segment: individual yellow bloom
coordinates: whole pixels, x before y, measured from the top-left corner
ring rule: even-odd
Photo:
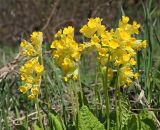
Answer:
[[[132,72],[131,68],[127,67],[123,67],[122,69],[122,73],[123,73],[127,76],[132,77],[133,76],[133,72]]]
[[[93,19],[95,18],[90,18],[88,22],[88,27],[91,28],[95,28],[99,25],[101,25],[102,18],[101,20],[98,16],[97,18]]]
[[[55,38],[60,37],[61,37],[62,33],[62,32],[61,28],[54,36]]]
[[[32,100],[36,97],[32,94],[30,94],[28,97],[29,100]]]
[[[27,79],[25,78],[28,76],[21,75],[21,79],[22,81]]]
[[[27,61],[24,65],[26,69],[27,67],[29,70],[32,66],[33,68],[32,60]]]
[[[35,96],[38,95],[39,91],[38,87],[34,87],[32,88],[31,89],[31,94]]]
[[[53,48],[57,48],[59,45],[59,41],[57,40],[55,40],[52,42],[50,47]]]
[[[126,24],[127,23],[129,22],[129,17],[125,16],[122,16],[122,23]]]
[[[35,69],[37,73],[42,73],[44,69],[44,66],[39,64],[37,65],[36,65]]]
[[[100,36],[104,33],[102,32],[105,32],[106,27],[104,25],[100,25],[99,27],[98,25],[97,34],[99,36]]]
[[[71,56],[73,58],[77,61],[80,59],[80,53],[77,51],[76,51],[72,53]]]
[[[19,70],[21,74],[22,73],[23,73],[27,72],[25,71],[25,67],[23,66],[21,66]]]
[[[139,32],[138,28],[139,29],[140,28],[140,24],[136,24],[138,23],[135,21],[133,21],[133,23],[132,27],[133,33],[138,34]]]
[[[97,23],[95,19],[91,18],[90,18],[88,22],[88,27],[91,28],[96,28],[97,27]]]
[[[73,35],[74,31],[74,28],[71,26],[68,27],[63,29],[63,34],[69,35]]]
[[[33,32],[31,35],[30,39],[31,39],[33,45],[38,46],[36,45],[41,45],[43,41],[43,33],[41,32]]]
[[[20,92],[22,92],[24,94],[28,91],[29,87],[27,86],[20,86],[19,88]]]
[[[96,28],[90,28],[86,25],[85,25],[80,29],[80,33],[81,33],[88,38],[91,38],[94,34],[96,32]]]
[[[136,62],[132,57],[129,62],[131,65],[136,65]]]
[[[112,49],[116,49],[118,46],[119,48],[119,46],[118,42],[117,42],[113,40],[111,41],[110,41],[109,45]]]
[[[117,34],[118,33],[120,37],[119,38],[123,40],[129,41],[131,38],[130,34],[126,31],[124,29],[118,28]]]
[[[24,47],[29,44],[28,43],[26,40],[22,40],[20,44],[20,47]]]
[[[127,55],[123,55],[123,61],[128,62],[129,61],[131,57],[130,54],[125,54]]]
[[[105,57],[103,56],[107,56],[107,49],[105,48],[99,48],[101,47],[97,48],[98,52],[99,55]]]
[[[100,40],[97,35],[94,35],[91,39],[91,44],[96,46],[97,48],[99,45]]]
[[[106,26],[102,25],[101,24],[102,19],[101,19],[97,17],[98,18],[90,18],[88,21],[87,25],[84,25],[80,30],[81,33],[88,38],[91,38],[97,31],[98,36],[99,36],[105,31],[105,27]]]
[[[132,50],[133,41],[132,43],[132,41],[128,41],[125,46],[125,50],[129,51]]]
[[[143,42],[142,40],[142,44],[141,42],[143,48],[146,48],[147,44],[147,41],[145,39]]]

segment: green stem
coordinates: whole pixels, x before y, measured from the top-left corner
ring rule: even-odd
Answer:
[[[109,101],[108,88],[108,83],[105,81],[104,80],[103,86],[105,97],[106,110],[107,122],[107,129],[109,130],[110,126],[110,106]]]
[[[73,81],[74,90],[75,94],[76,102],[77,113],[79,113],[79,107],[78,96],[77,87],[75,83],[75,81]]]
[[[117,72],[117,77],[116,90],[116,97],[115,95],[116,99],[116,116],[117,126],[117,130],[121,130],[122,115],[122,110],[120,98],[120,93],[121,95],[120,90],[120,86],[119,73],[119,68]]]
[[[38,116],[40,124],[42,130],[44,130],[42,118],[40,111],[39,103],[38,102],[38,95],[36,98],[36,107],[38,112]]]
[[[108,92],[109,88],[108,80],[109,82],[108,78],[108,74],[109,64],[110,56],[109,54],[106,68],[105,74],[102,69],[103,78],[102,76],[103,82],[103,87],[105,98],[106,111],[107,121],[107,130],[111,129],[110,128],[110,104]]]
[[[72,109],[73,121],[73,126],[75,126],[76,120],[76,116],[74,103],[73,93],[74,95],[72,88],[72,84],[70,80],[69,82],[70,86],[69,87],[71,100],[72,105]]]
[[[80,67],[80,63],[78,63],[78,78],[80,89],[80,94],[82,103],[82,107],[84,105],[83,98],[83,90],[81,82]]]

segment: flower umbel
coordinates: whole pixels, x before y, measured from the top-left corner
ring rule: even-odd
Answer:
[[[113,69],[120,70],[120,85],[123,86],[128,86],[132,83],[132,79],[133,79],[138,76],[134,76],[134,72],[131,68],[136,65],[136,58],[135,56],[137,51],[141,50],[142,48],[146,48],[147,42],[146,44],[146,40],[142,41],[135,38],[134,35],[139,33],[140,24],[138,24],[135,20],[132,25],[128,23],[129,21],[129,17],[123,16],[122,15],[122,19],[119,22],[119,26],[114,30],[112,29],[108,31],[106,30],[104,25],[101,24],[102,20],[103,19],[97,18],[92,18],[88,20],[88,23],[81,28],[80,31],[85,37],[89,38],[89,42],[84,42],[85,45],[86,43],[88,48],[89,47],[95,46],[95,47],[97,51],[98,55],[97,59],[101,66],[103,67],[109,65],[110,69],[112,68]]]
[[[41,47],[43,40],[43,33],[41,32],[33,32],[31,35],[31,43],[25,40],[22,40],[21,45],[21,54],[22,56],[27,58],[28,60],[21,66],[19,72],[20,70],[21,78],[23,85],[19,87],[19,89],[23,94],[27,93],[29,94],[28,97],[29,99],[33,99],[37,96],[38,96],[41,79],[42,71],[43,73],[44,68],[42,64],[40,64],[39,60],[42,54],[42,47]],[[29,91],[30,89],[30,93]]]
[[[70,26],[68,27],[67,27],[62,30],[60,30],[56,33],[54,37],[58,39],[56,40],[54,40],[51,45],[51,48],[53,48],[53,55],[56,65],[60,68],[61,68],[64,74],[64,80],[67,81],[69,77],[72,77],[73,75],[73,79],[76,80],[78,75],[78,73],[75,74],[78,68],[78,63],[80,59],[81,53],[81,52],[85,47],[86,46],[82,44],[78,44],[74,39],[74,28]]]

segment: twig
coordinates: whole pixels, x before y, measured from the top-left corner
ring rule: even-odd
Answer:
[[[19,62],[21,58],[20,57],[20,52],[14,59],[14,60],[7,64],[3,67],[0,69],[0,79],[4,79],[2,78],[5,77],[10,71],[14,70],[17,65],[17,62]]]
[[[56,0],[55,2],[52,10],[49,17],[48,18],[46,23],[42,28],[41,30],[44,31],[48,26],[53,16],[55,15],[57,7],[60,1],[61,0]]]

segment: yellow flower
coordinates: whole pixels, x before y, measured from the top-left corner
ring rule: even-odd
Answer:
[[[122,16],[122,23],[127,24],[129,21],[129,17],[125,16]]]
[[[73,35],[74,31],[74,28],[71,26],[68,27],[63,29],[63,34],[69,35]]]
[[[136,62],[132,57],[129,62],[131,65],[136,65]]]
[[[125,54],[127,55],[123,55],[123,59],[126,63],[127,62],[129,61],[131,57],[130,54]]]
[[[101,25],[102,19],[101,19],[97,17],[98,18],[90,18],[88,21],[87,25],[84,25],[80,30],[81,33],[88,38],[91,38],[97,31],[97,35],[100,36],[105,30],[105,26],[103,25]]]
[[[38,95],[39,91],[40,90],[36,87],[32,87],[34,88],[31,88],[31,94],[35,96]]]
[[[24,47],[29,44],[28,43],[26,40],[22,40],[20,44],[20,47]]]
[[[95,45],[97,48],[99,45],[100,40],[97,35],[94,35],[91,39],[91,45]]]
[[[28,97],[29,100],[32,100],[36,97],[34,95],[30,94]]]
[[[139,32],[138,28],[139,29],[140,28],[140,24],[136,24],[138,23],[135,21],[133,21],[132,30],[133,28],[133,33],[138,34]]]
[[[109,45],[112,49],[116,49],[118,46],[119,48],[119,46],[118,42],[117,42],[113,40],[111,41],[110,41]]]
[[[44,69],[44,66],[39,64],[37,65],[36,65],[35,69],[37,73],[42,73]]]
[[[96,29],[94,28],[90,28],[86,25],[85,25],[80,29],[80,33],[81,33],[88,38],[91,38],[94,34],[96,31]]]
[[[56,38],[61,36],[62,34],[62,30],[61,29],[53,36]]]
[[[43,40],[43,33],[41,32],[34,32],[31,34],[31,38],[30,38],[32,42],[33,45],[37,46],[42,44]]]
[[[123,74],[129,77],[132,77],[133,76],[133,72],[132,72],[131,68],[127,67],[123,67],[122,69],[122,73],[125,73]]]
[[[145,39],[143,42],[142,40],[142,44],[141,42],[143,48],[146,48],[147,44],[147,41]]]
[[[20,86],[19,88],[20,92],[22,92],[24,94],[28,91],[29,87],[27,86]]]

